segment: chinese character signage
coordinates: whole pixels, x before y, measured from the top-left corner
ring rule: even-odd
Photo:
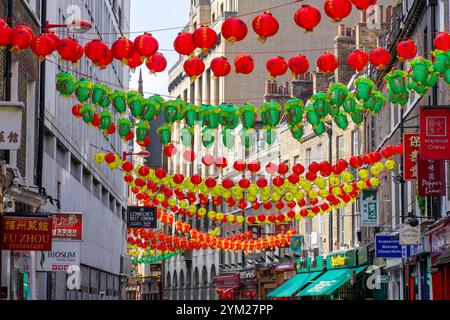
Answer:
[[[140,228],[157,229],[157,207],[145,207],[129,206],[127,211],[128,215],[128,228]]]
[[[418,175],[417,159],[420,151],[420,134],[416,133],[407,133],[403,135],[404,147],[404,180],[416,180]]]
[[[52,247],[52,251],[42,252],[38,255],[36,255],[37,263],[37,271],[46,271],[61,272],[65,272],[72,266],[80,266],[80,242],[67,242],[54,241]]]
[[[422,159],[433,160],[450,160],[450,108],[441,109],[425,108],[421,107],[420,114],[420,134],[421,140],[420,153]]]
[[[362,209],[361,222],[361,226],[366,227],[378,227],[380,224],[378,210],[378,206],[377,191],[368,189],[367,190],[363,190],[362,195],[362,203],[361,201]]]
[[[21,141],[22,115],[22,108],[18,106],[8,106],[0,105],[0,150],[16,150],[20,149]]]
[[[62,240],[83,241],[83,213],[54,213],[52,217],[53,217],[53,240]]]
[[[408,224],[402,224],[400,227],[400,235],[399,237],[401,246],[402,245],[417,245],[421,243],[421,234],[420,227],[413,227]]]
[[[52,218],[28,217],[19,217],[3,216],[2,221],[1,246],[2,250],[25,251],[52,251]]]
[[[293,253],[301,253],[302,251],[302,241],[303,237],[299,235],[295,235],[291,237],[290,246],[290,252]]]
[[[445,172],[445,160],[422,160],[421,155],[418,161],[418,192],[420,196],[445,196],[446,193],[445,182],[446,177]]]

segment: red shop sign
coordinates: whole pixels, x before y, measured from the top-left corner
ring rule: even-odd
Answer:
[[[403,135],[404,155],[404,180],[416,180],[418,175],[417,159],[420,151],[420,134],[416,133],[407,133]]]
[[[2,221],[1,246],[2,250],[25,251],[52,251],[52,218],[30,217],[15,217],[3,216]]]
[[[54,213],[52,217],[53,219],[52,226],[53,224],[53,240],[62,240],[83,241],[83,213]]]
[[[418,191],[420,196],[445,196],[446,192],[445,185],[445,161],[441,160],[423,160],[419,157],[418,164]]]
[[[433,160],[450,160],[450,108],[427,108],[421,107],[420,112],[420,128],[421,144],[420,151],[422,159]]]

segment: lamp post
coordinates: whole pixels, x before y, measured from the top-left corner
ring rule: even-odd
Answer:
[[[145,150],[142,151],[137,153],[129,152],[123,152],[123,161],[125,161],[126,160],[128,156],[139,156],[144,158],[148,158],[151,154],[149,151]]]

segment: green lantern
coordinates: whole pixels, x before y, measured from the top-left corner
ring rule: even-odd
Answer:
[[[276,130],[270,129],[268,129],[265,131],[266,135],[266,141],[269,146],[273,145],[276,141],[277,137],[277,133]]]
[[[218,107],[220,111],[219,114],[219,123],[223,126],[228,129],[235,129],[239,124],[239,109],[235,106],[231,104],[222,104]]]
[[[88,79],[84,78],[80,80],[75,84],[75,93],[77,98],[80,103],[86,103],[90,98],[92,93],[93,83]]]
[[[93,87],[91,100],[94,105],[99,106],[103,106],[104,108],[105,100],[108,101],[108,105],[109,104],[108,97],[109,91],[110,93],[110,88],[103,84],[95,84]]]
[[[125,138],[129,136],[131,130],[132,124],[132,122],[128,119],[124,118],[120,118],[117,123],[119,136],[123,138]]]
[[[339,115],[341,111],[341,108],[339,106],[335,105],[331,105],[329,111],[330,116],[335,117]]]
[[[180,118],[184,118],[186,126],[190,127],[194,127],[196,123],[198,120],[199,110],[198,106],[191,104],[185,104],[180,110]]]
[[[426,80],[431,67],[431,62],[423,57],[418,57],[409,62],[409,63],[411,67],[411,74],[413,81],[419,84],[423,84]]]
[[[231,129],[224,129],[221,133],[222,137],[222,141],[225,147],[228,148],[233,148],[235,144],[235,137]]]
[[[449,55],[445,52],[440,50],[436,50],[432,52],[432,54],[434,58],[434,62],[432,66],[433,71],[437,73],[438,73],[439,76],[443,76],[448,69],[450,64],[450,60]]]
[[[361,102],[364,102],[368,100],[375,86],[373,81],[367,78],[361,77],[362,78],[358,78],[355,82],[356,91],[355,92],[355,99]]]
[[[356,107],[356,104],[355,97],[353,93],[350,93],[344,101],[343,106],[345,112],[350,113],[354,112]]]
[[[183,127],[180,131],[181,142],[182,142],[184,146],[189,147],[190,147],[193,145],[194,135],[194,128],[187,127]]]
[[[334,117],[334,121],[339,128],[343,130],[346,130],[348,127],[348,121],[347,117],[344,113],[340,113],[338,116]]]
[[[386,102],[386,98],[382,93],[378,91],[374,91],[371,95],[369,99],[364,103],[364,105],[367,109],[371,110],[373,114],[376,114],[381,111],[382,108]]]
[[[402,107],[406,105],[409,101],[409,96],[410,96],[408,91],[405,92],[401,94],[396,95],[396,97],[397,103],[401,105]]]
[[[297,124],[295,125],[289,125],[289,128],[292,134],[293,138],[300,142],[300,141],[304,134],[304,129],[302,125],[301,124]]]
[[[214,143],[215,141],[214,130],[213,130],[206,128],[204,130],[203,128],[201,135],[202,139],[202,143],[205,148],[207,148],[211,147]]]
[[[249,104],[245,104],[239,108],[238,113],[240,117],[242,125],[245,130],[253,129],[255,124],[257,109],[254,105]]]
[[[146,107],[146,112],[144,115],[144,120],[149,121],[151,121],[157,118],[161,112],[162,106],[161,97],[159,96],[153,96],[146,99],[147,109]]]
[[[330,110],[330,104],[328,94],[324,92],[319,92],[311,96],[310,100],[313,106],[316,113],[320,119],[324,118],[329,114]]]
[[[137,142],[138,141],[144,141],[146,138],[148,134],[150,127],[149,123],[146,121],[141,121],[135,125],[136,131],[135,129],[136,135]]]
[[[263,124],[265,129],[272,129],[276,128],[279,123],[280,119],[281,111],[282,108],[280,104],[274,101],[270,101],[260,106],[260,109],[262,121]]]
[[[252,146],[254,137],[254,130],[252,129],[241,129],[239,133],[241,140],[242,145],[246,146],[245,147],[245,148],[249,148]]]
[[[420,95],[424,95],[428,90],[428,89],[429,88],[424,85],[418,83],[413,80],[412,75],[408,75],[407,78],[407,89],[411,91],[413,91]]]
[[[318,115],[314,109],[314,107],[312,106],[308,106],[305,108],[306,116],[306,117],[309,123],[314,127],[316,127],[320,122],[319,116]]]
[[[364,119],[362,114],[354,112],[353,112],[351,113],[350,114],[351,118],[353,122],[359,125],[363,123]]]
[[[285,105],[285,111],[287,115],[288,119],[288,122],[292,125],[298,124],[303,122],[304,110],[304,105],[303,101],[297,98],[293,98],[289,100],[288,100]]]
[[[171,126],[167,124],[164,124],[157,129],[157,133],[160,137],[161,143],[164,145],[166,145],[170,143],[171,139]]]
[[[334,83],[329,87],[328,92],[330,103],[339,107],[342,106],[345,100],[349,94],[349,90],[348,90],[347,86],[341,83]]]
[[[109,130],[111,126],[113,118],[113,115],[107,110],[103,110],[99,115],[100,122],[100,126],[102,130]]]
[[[76,77],[75,77],[69,73],[65,72],[61,72],[56,75],[56,86],[59,93],[64,96],[68,97],[72,95],[75,89]]]
[[[438,80],[438,74],[435,72],[429,72],[425,84],[428,88],[427,89],[432,87],[435,86]]]
[[[444,75],[444,79],[447,84],[450,85],[450,69],[447,69],[447,70]]]
[[[133,117],[140,119],[143,114],[144,110],[144,99],[140,93],[135,91],[132,91],[128,93],[127,101],[128,105],[128,106],[130,110]]]
[[[127,104],[126,106],[127,100],[127,94],[123,91],[119,90],[115,90],[109,97],[117,113],[121,114],[125,113],[127,109]]]
[[[396,95],[404,93],[406,90],[406,72],[402,70],[397,70],[393,69],[384,77],[384,80],[387,84],[389,89]]]
[[[209,129],[217,129],[219,125],[219,115],[220,109],[210,105],[202,105],[198,108],[200,108],[200,112],[203,120],[203,125],[207,127]]]
[[[323,135],[325,131],[325,126],[324,122],[320,122],[315,128],[313,128],[315,134],[321,136],[319,135]]]
[[[83,106],[80,111],[82,115],[84,122],[88,124],[92,123],[95,114],[95,110],[93,106],[87,104]]]

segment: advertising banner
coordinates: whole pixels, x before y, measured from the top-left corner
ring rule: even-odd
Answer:
[[[420,150],[420,133],[407,133],[403,135],[404,155],[404,180],[416,180],[418,176],[418,171],[417,162]]]
[[[52,249],[52,218],[34,217],[24,217],[2,216],[1,248],[2,250],[25,251],[48,251]]]
[[[420,156],[418,162],[418,192],[420,196],[446,196],[446,185],[445,181],[446,177],[445,172],[445,160],[422,160],[422,156]]]
[[[42,251],[40,255],[36,255],[37,263],[37,271],[46,271],[63,272],[67,271],[70,266],[80,266],[80,250],[81,242],[58,241],[54,241],[51,251],[43,252]]]
[[[421,107],[420,112],[420,134],[421,140],[420,153],[422,159],[433,160],[450,160],[450,105],[449,108],[427,108]]]
[[[128,228],[140,228],[157,229],[157,207],[147,207],[129,206],[127,212],[127,216]]]
[[[302,241],[303,237],[299,235],[295,235],[291,237],[290,244],[290,252],[293,253],[301,253],[302,251]]]
[[[53,221],[52,226],[53,224],[53,240],[64,241],[64,240],[79,241],[83,240],[83,213],[53,213],[52,217]]]
[[[372,190],[366,189],[368,190],[363,190],[362,195],[362,199],[361,203],[362,207],[361,226],[366,227],[379,227],[380,224],[378,211],[378,207],[377,190]]]

